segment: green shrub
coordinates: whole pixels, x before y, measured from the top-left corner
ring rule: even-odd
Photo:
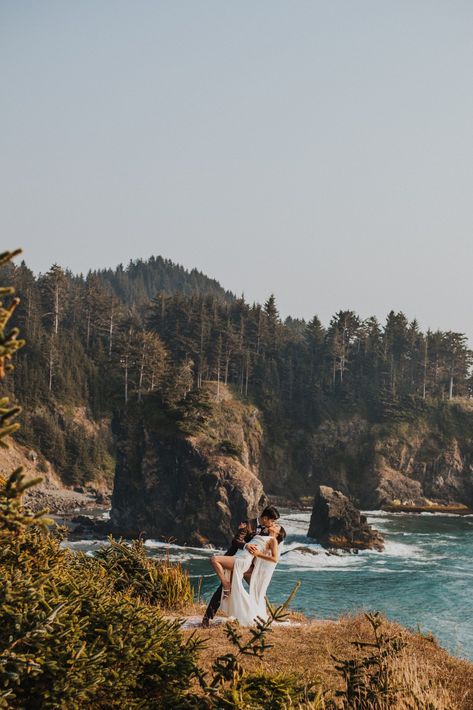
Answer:
[[[187,643],[183,642],[178,622],[168,622],[154,607],[125,590],[117,591],[115,579],[98,560],[62,549],[60,536],[48,533],[41,518],[23,509],[19,498],[26,487],[17,471],[0,491],[0,667],[0,706],[20,708],[62,708],[70,710],[91,705],[95,708],[157,708],[176,707],[182,702],[190,682],[197,672],[196,661],[197,643],[191,638]]]
[[[236,653],[217,658],[209,679],[197,666],[197,654],[200,643],[192,637],[184,644],[178,622],[165,620],[154,604],[175,604],[177,594],[182,602],[179,584],[190,590],[186,575],[168,562],[155,563],[147,558],[141,541],[128,545],[115,541],[95,558],[62,548],[60,532],[48,531],[45,519],[24,509],[21,503],[21,495],[27,486],[18,470],[0,489],[0,701],[0,707],[74,710],[89,707],[99,710],[144,708],[152,710],[171,708],[214,708],[254,709],[297,707],[307,700],[313,703],[317,695],[298,678],[277,673],[246,673],[240,661],[246,656],[261,657],[271,646],[265,641],[273,619],[284,619],[286,604],[270,612],[270,619],[251,630],[246,642],[236,626],[228,625],[227,633],[236,647]]]
[[[108,573],[111,582],[117,591],[126,591],[133,596],[166,609],[178,610],[193,602],[194,595],[188,574],[182,568],[180,564],[170,564],[168,560],[155,560],[147,556],[146,549],[142,540],[137,540],[129,544],[109,538],[109,545],[96,553],[96,558]]]

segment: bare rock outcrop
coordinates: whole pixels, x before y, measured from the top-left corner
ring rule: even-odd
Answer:
[[[384,550],[384,540],[382,535],[368,524],[366,519],[348,498],[340,492],[326,486],[320,486],[314,500],[314,504],[309,527],[308,536],[313,538],[323,546],[332,549],[355,550],[372,549],[380,551]]]
[[[92,488],[81,487],[81,490],[65,486],[52,464],[34,450],[20,444],[12,438],[7,439],[8,448],[0,448],[0,476],[7,478],[15,470],[21,466],[25,480],[40,479],[39,483],[26,490],[23,499],[26,506],[34,512],[45,510],[52,514],[69,514],[79,509],[107,503],[106,493],[99,492]]]
[[[111,523],[114,532],[126,536],[144,536],[160,540],[172,539],[180,544],[225,547],[231,540],[239,522],[257,516],[267,500],[258,473],[262,430],[257,409],[232,399],[225,390],[225,396],[212,404],[212,415],[204,430],[192,435],[152,425],[152,412],[143,417],[129,416],[118,424],[117,439],[118,445],[115,484],[112,500]]]
[[[319,485],[327,485],[343,493],[366,509],[377,509],[397,503],[401,505],[423,507],[432,503],[440,505],[464,505],[473,508],[473,406],[466,401],[427,406],[419,413],[405,421],[388,421],[381,423],[371,423],[357,415],[343,420],[323,421],[309,439],[303,451],[307,452],[303,465],[307,466],[307,477],[316,491]]]

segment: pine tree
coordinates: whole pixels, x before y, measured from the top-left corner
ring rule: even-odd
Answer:
[[[46,309],[42,316],[50,321],[52,331],[57,338],[60,325],[65,309],[65,301],[68,289],[69,282],[66,274],[62,268],[57,264],[53,264],[51,268],[40,280],[40,285]]]
[[[9,323],[20,301],[15,295],[15,289],[10,286],[1,286],[0,292],[0,382],[4,379],[7,372],[13,370],[12,358],[25,343],[19,336],[19,329],[15,328],[9,329]],[[8,397],[1,397],[0,402],[0,445],[5,446],[4,439],[18,430],[19,424],[13,420],[20,414],[20,407],[10,405]],[[0,254],[0,268],[10,263],[13,258],[19,254],[22,250],[16,250],[12,252],[4,252]],[[8,303],[4,303],[6,298],[10,299]]]

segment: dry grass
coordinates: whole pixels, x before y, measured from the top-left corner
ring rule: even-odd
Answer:
[[[308,681],[318,679],[324,689],[332,692],[343,688],[343,680],[336,671],[333,656],[342,659],[353,658],[364,653],[355,649],[351,641],[368,642],[373,641],[371,628],[363,615],[343,617],[337,621],[308,621],[301,615],[291,614],[292,620],[302,625],[291,627],[274,627],[271,634],[272,647],[263,660],[249,658],[246,662],[247,669],[291,673],[296,672]],[[399,662],[398,670],[401,677],[420,693],[419,678],[426,697],[429,693],[436,703],[433,707],[451,710],[473,710],[473,664],[451,656],[437,645],[436,640],[410,631],[395,623],[386,621],[386,630],[394,635],[399,634],[406,640],[407,645]],[[207,639],[205,648],[200,652],[200,664],[209,671],[216,656],[232,650],[230,642],[226,639],[223,626],[216,626],[209,629],[197,629],[196,636]],[[189,614],[197,615],[203,611],[203,607],[194,605]],[[430,707],[427,703],[416,707]],[[184,631],[187,636],[192,631]]]

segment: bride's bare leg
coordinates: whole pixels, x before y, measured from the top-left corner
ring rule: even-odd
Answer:
[[[229,590],[231,586],[229,582],[225,577],[224,570],[233,570],[234,565],[235,561],[233,556],[213,556],[210,561],[225,590]]]

